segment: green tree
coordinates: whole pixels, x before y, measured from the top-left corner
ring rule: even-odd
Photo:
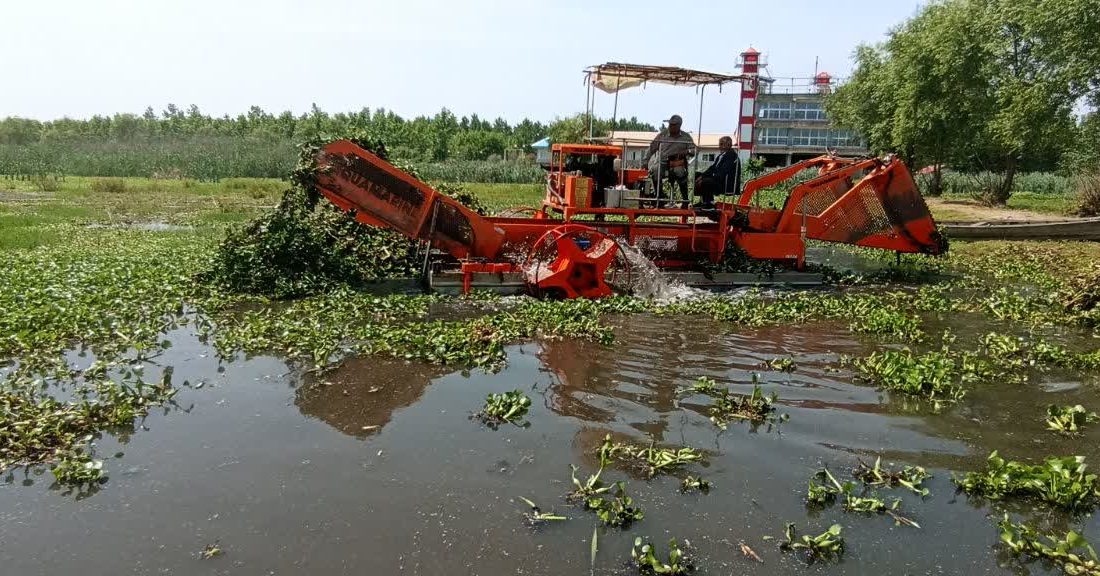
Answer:
[[[473,130],[457,133],[451,138],[450,145],[451,157],[460,160],[485,160],[493,156],[499,157],[503,155],[506,145],[503,135],[482,130]]]
[[[858,129],[876,152],[897,151],[913,166],[950,164],[964,169],[997,171],[1003,176],[980,191],[983,201],[1002,205],[1010,195],[1018,169],[1053,168],[1071,140],[1073,103],[1096,92],[1100,68],[1095,39],[1100,17],[1095,0],[944,0],[927,4],[920,13],[891,32],[887,41],[878,46],[860,46],[854,56],[856,67],[851,80],[828,99],[827,106],[835,122]]]
[[[43,129],[42,123],[36,120],[13,117],[9,117],[0,121],[0,144],[26,145],[38,141]]]

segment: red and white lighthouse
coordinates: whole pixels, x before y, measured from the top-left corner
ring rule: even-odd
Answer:
[[[741,108],[738,129],[738,138],[739,156],[744,166],[752,154],[755,135],[754,130],[756,116],[755,111],[759,80],[760,52],[751,47],[740,54],[740,66],[742,70],[742,74],[749,79],[742,81],[741,102]]]

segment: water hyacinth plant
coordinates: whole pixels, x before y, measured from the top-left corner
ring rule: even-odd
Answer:
[[[860,459],[857,466],[852,472],[854,477],[869,486],[883,486],[890,487],[901,486],[923,497],[930,495],[928,489],[921,486],[924,480],[932,477],[923,467],[915,466],[907,466],[899,470],[891,470],[881,467],[881,458],[876,458],[875,464],[870,467]]]
[[[633,499],[627,495],[624,482],[620,481],[614,484],[613,493],[596,495],[585,500],[585,509],[595,512],[598,518],[607,526],[626,528],[636,521],[640,521],[644,516],[642,510],[634,504]]]
[[[1007,513],[997,526],[1001,529],[1000,540],[1014,555],[1038,558],[1050,561],[1061,567],[1066,574],[1072,576],[1100,576],[1100,562],[1094,549],[1084,537],[1072,530],[1061,537],[1050,535],[1041,535],[1029,525],[1012,523]]]
[[[779,357],[768,360],[764,363],[765,367],[771,370],[780,372],[789,373],[794,372],[797,367],[794,361],[793,357],[788,356],[786,357]]]
[[[1048,429],[1066,435],[1074,435],[1080,432],[1085,425],[1100,420],[1100,416],[1093,412],[1087,411],[1082,405],[1066,406],[1060,406],[1052,404],[1047,407],[1047,416],[1045,421]]]
[[[744,420],[752,422],[763,422],[771,420],[785,421],[787,415],[777,415],[774,405],[779,396],[774,393],[766,397],[758,384],[758,375],[753,373],[753,391],[751,395],[740,395],[734,394],[727,389],[719,386],[715,381],[706,377],[700,377],[688,391],[709,396],[714,400],[708,411],[710,419],[719,429],[725,430],[732,420]]]
[[[521,427],[526,427],[529,423],[522,420],[531,405],[531,399],[518,389],[509,392],[488,394],[485,406],[474,416],[491,428],[496,429],[500,424],[509,423]]]
[[[785,529],[785,540],[780,542],[780,549],[784,551],[802,551],[808,564],[820,560],[839,559],[843,554],[845,547],[845,541],[841,534],[843,527],[839,524],[834,524],[824,532],[816,536],[803,535],[797,538],[795,523],[787,523]]]
[[[644,473],[647,477],[651,478],[659,474],[673,471],[691,463],[704,461],[704,454],[700,451],[690,447],[672,448],[662,448],[651,445],[646,447],[620,442],[612,442],[611,435],[606,435],[598,453],[612,459],[625,463],[629,467]]]
[[[662,560],[657,556],[655,547],[651,542],[640,537],[635,537],[631,553],[632,560],[639,573],[644,576],[657,575],[683,575],[696,571],[693,559],[679,547],[678,543],[674,538],[669,541],[668,560]]]
[[[574,501],[586,501],[590,498],[603,494],[610,491],[612,487],[603,483],[600,479],[607,463],[606,458],[601,458],[600,466],[596,472],[590,475],[582,482],[577,478],[576,473],[579,469],[576,465],[571,465],[571,479],[575,489],[566,495],[567,500]]]
[[[858,485],[851,481],[840,482],[827,468],[822,468],[809,480],[806,501],[809,506],[824,507],[833,503],[842,495],[844,499],[844,508],[846,512],[887,514],[893,518],[897,524],[901,524],[916,528],[921,528],[915,521],[900,514],[896,511],[900,505],[900,499],[895,498],[889,503],[873,494],[866,494],[866,488],[862,494],[856,494]]]
[[[552,512],[543,512],[540,507],[533,502],[525,497],[519,496],[518,498],[528,506],[529,510],[523,513],[524,518],[527,524],[532,527],[537,527],[549,522],[569,520],[567,517],[555,514]]]
[[[698,491],[704,493],[708,493],[711,487],[711,483],[707,480],[693,475],[687,475],[681,482],[680,490],[685,493],[694,491]]]
[[[93,458],[84,451],[74,451],[63,456],[58,463],[51,467],[51,472],[59,485],[71,488],[78,488],[89,487],[106,481],[103,468],[103,461]]]
[[[1100,497],[1100,485],[1097,481],[1097,475],[1088,472],[1084,456],[1074,456],[1059,458],[1050,458],[1041,464],[1033,465],[1007,460],[994,451],[988,457],[986,470],[968,473],[961,478],[952,478],[956,485],[968,494],[993,500],[1000,500],[1012,497],[1033,498],[1060,508],[1072,511],[1086,511],[1094,508]]]
[[[948,351],[915,354],[908,350],[888,350],[873,353],[865,358],[855,359],[854,365],[862,378],[882,388],[910,395],[923,397],[939,402],[955,402],[965,396],[965,389],[959,384],[963,375],[958,361]]]

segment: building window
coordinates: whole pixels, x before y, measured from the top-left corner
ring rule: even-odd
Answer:
[[[704,153],[700,155],[700,160],[704,162],[713,162],[718,154],[715,153]]]
[[[809,102],[795,102],[793,116],[797,120],[826,120],[826,115],[821,102],[815,101]]]
[[[758,106],[758,118],[765,119],[791,119],[791,102],[760,102]]]
[[[759,142],[761,145],[784,146],[788,146],[788,137],[786,128],[764,127],[760,129],[760,138]]]
[[[792,129],[790,138],[792,146],[816,147],[824,147],[828,145],[828,141],[829,131],[824,129],[800,129]]]
[[[862,143],[858,134],[854,130],[840,129],[834,131],[831,137],[831,145],[838,147],[861,147]]]

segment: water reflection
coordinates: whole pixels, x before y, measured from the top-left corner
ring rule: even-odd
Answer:
[[[449,372],[446,368],[390,359],[369,357],[349,359],[336,369],[303,385],[296,393],[295,404],[303,414],[323,421],[342,432],[359,438],[365,438],[378,433],[392,420],[395,411],[413,404],[419,399],[433,379]]]

